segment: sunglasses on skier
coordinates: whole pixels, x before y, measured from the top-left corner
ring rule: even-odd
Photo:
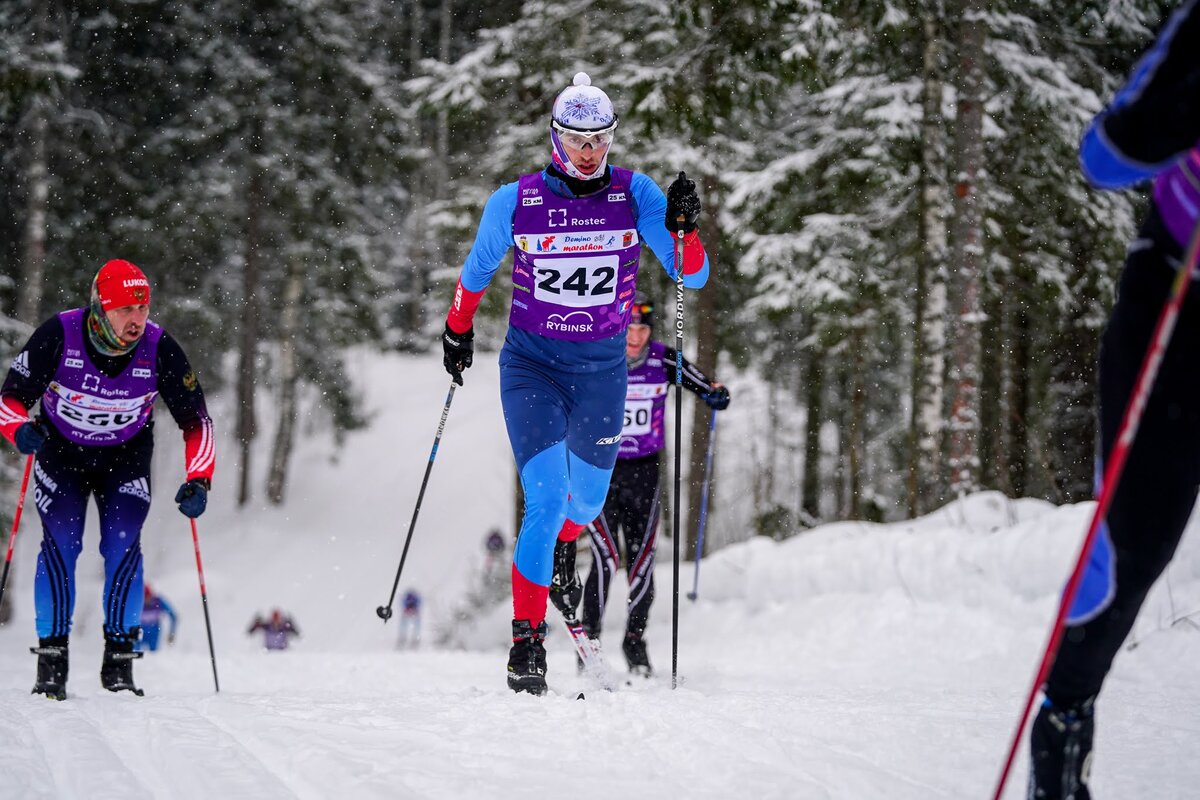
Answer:
[[[611,145],[616,127],[616,123],[602,130],[587,132],[577,131],[566,128],[556,121],[552,121],[552,126],[558,135],[563,144],[573,149],[580,150],[590,144],[595,150],[604,149]]]

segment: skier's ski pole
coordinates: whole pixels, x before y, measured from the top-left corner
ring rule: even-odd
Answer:
[[[195,519],[191,518],[191,529],[194,545],[202,603],[214,680],[215,691],[219,694],[219,683],[215,653],[206,587],[199,546],[197,525]]]
[[[392,608],[411,541],[432,467],[437,454],[438,449],[457,384],[451,381],[441,416],[412,517],[389,599],[386,605],[377,607],[377,615],[385,622],[390,619],[393,613]]]
[[[677,688],[680,549],[681,485],[683,348],[684,313],[683,255],[683,234],[682,225],[678,229],[674,247],[676,279],[676,335],[675,348],[676,352],[674,466],[673,551],[672,647],[671,689]],[[686,219],[681,215],[676,221],[683,223]],[[680,172],[680,179],[684,179],[684,173]]]
[[[706,519],[710,479],[715,437],[715,427],[717,419],[717,410],[713,409],[710,416],[710,426],[708,443],[706,448],[705,469],[700,506],[698,527],[694,558],[694,574],[693,589],[688,595],[688,599],[694,602],[698,597],[698,584],[706,523]]]
[[[992,798],[1000,800],[1030,712],[1038,691],[1046,679],[1063,636],[1065,620],[1077,592],[1097,533],[1115,494],[1127,457],[1135,439],[1146,404],[1177,322],[1179,314],[1200,257],[1200,225],[1198,225],[1158,320],[1121,422],[1103,477],[1103,481],[1087,533],[1066,586],[1061,596],[1057,614],[1033,683],[1028,693]]]
[[[29,454],[27,460],[19,493],[7,550],[3,571],[0,575],[0,603],[2,603],[5,589],[7,582],[14,550],[15,539],[18,531],[29,480],[34,460],[34,454]]]

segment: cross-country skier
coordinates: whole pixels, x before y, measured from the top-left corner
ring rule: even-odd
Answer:
[[[402,601],[402,612],[400,620],[398,639],[398,647],[403,648],[416,648],[420,641],[421,617],[421,608],[422,602],[420,594],[414,589],[409,589],[405,594]]]
[[[1196,501],[1200,478],[1200,373],[1194,359],[1200,348],[1200,298],[1193,282],[1148,401],[1120,481],[1090,557],[1084,580],[1069,612],[1067,628],[1044,689],[1045,697],[1031,730],[1030,798],[1087,800],[1096,699],[1115,656],[1130,631],[1148,590],[1170,561]],[[1180,5],[1114,99],[1093,121],[1081,141],[1081,165],[1088,180],[1099,189],[1119,189],[1153,178],[1153,200],[1137,237],[1128,249],[1116,302],[1101,341],[1099,371],[1100,451],[1096,474],[1102,476],[1157,321],[1185,249],[1200,220],[1200,59],[1193,48],[1200,39],[1200,17],[1195,0]]]
[[[590,637],[599,638],[611,580],[621,558],[616,532],[623,531],[625,563],[629,586],[627,623],[622,648],[630,671],[649,677],[651,669],[643,636],[654,595],[653,573],[660,506],[660,458],[665,445],[665,407],[668,387],[676,382],[676,351],[651,338],[654,322],[654,305],[639,291],[626,336],[628,383],[625,405],[623,435],[603,512],[587,529],[591,539],[592,565],[583,588],[575,570],[575,542],[558,541],[555,551],[555,571],[549,599],[569,618],[573,618],[583,595],[583,627]],[[711,380],[684,358],[682,384],[716,410],[728,408],[731,393],[721,384]]]
[[[161,634],[162,620],[164,616],[169,620],[169,628],[166,639],[168,645],[172,645],[175,641],[178,617],[174,609],[162,595],[154,592],[150,585],[145,583],[142,610],[140,622],[141,638],[137,645],[137,650],[154,652],[158,649]]]
[[[500,357],[502,406],[525,497],[524,517],[514,552],[512,645],[508,665],[508,684],[515,692],[545,692],[545,615],[556,539],[574,541],[581,529],[601,512],[621,437],[622,411],[626,390],[625,333],[633,304],[641,243],[647,242],[671,277],[675,277],[674,231],[683,231],[683,285],[697,289],[707,281],[708,260],[694,225],[701,209],[694,183],[681,176],[664,194],[648,176],[606,164],[618,118],[608,96],[582,72],[554,101],[550,123],[551,164],[497,190],[487,202],[474,244],[463,268],[442,337],[445,367],[458,383],[473,357],[473,315],[502,258],[515,246],[509,328]]]
[[[92,281],[90,305],[60,313],[38,327],[13,361],[0,393],[0,432],[24,454],[35,454],[33,498],[44,527],[34,586],[37,632],[39,637],[37,678],[33,692],[64,700],[68,668],[68,643],[75,600],[75,566],[81,550],[88,496],[94,496],[100,519],[100,551],[106,564],[103,597],[105,646],[100,681],[106,690],[142,692],[132,684],[132,662],[142,609],[144,567],[139,536],[151,502],[150,464],[153,445],[153,403],[160,396],[184,434],[186,478],[174,498],[183,514],[195,518],[204,512],[214,465],[213,430],[199,382],[178,342],[149,319],[151,288],[142,270],[126,260],[111,260],[103,266]],[[41,400],[39,419],[29,420],[28,410]]]
[[[278,608],[274,608],[266,619],[261,615],[256,615],[246,633],[250,635],[262,630],[264,638],[263,645],[266,650],[285,650],[289,647],[291,636],[299,637],[300,633],[292,617]]]

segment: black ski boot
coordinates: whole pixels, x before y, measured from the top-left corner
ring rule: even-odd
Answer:
[[[554,553],[554,571],[549,591],[549,600],[560,612],[570,625],[577,621],[577,612],[582,600],[583,587],[576,570],[576,541],[557,540]]]
[[[512,644],[507,668],[508,672],[507,679],[509,687],[515,692],[527,692],[539,696],[545,693],[547,686],[545,678],[546,670],[546,655],[543,643],[547,632],[547,626],[544,621],[534,628],[528,620],[513,620],[512,625]]]
[[[138,696],[143,696],[144,692],[133,684],[132,667],[133,660],[143,657],[143,652],[135,652],[133,640],[106,639],[105,648],[100,676],[103,688],[112,692],[129,691]]]
[[[40,638],[38,647],[29,648],[38,658],[36,683],[32,690],[33,694],[42,694],[49,698],[62,701],[67,697],[65,687],[68,674],[68,637],[61,637]]]
[[[1075,705],[1060,709],[1046,699],[1039,710],[1032,727],[1030,737],[1032,759],[1028,797],[1032,800],[1090,800],[1091,796],[1088,787],[1094,729],[1094,697]]]
[[[647,647],[641,633],[627,631],[622,645],[622,649],[631,673],[648,678],[652,675],[652,669],[648,657]]]

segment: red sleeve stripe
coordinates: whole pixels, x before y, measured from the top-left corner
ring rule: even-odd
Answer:
[[[475,292],[465,289],[460,276],[456,288],[453,302],[447,316],[447,326],[456,333],[464,333],[472,327],[473,318],[484,294],[483,290]]]
[[[13,443],[16,429],[29,420],[28,413],[23,404],[14,397],[9,396],[3,398],[0,402],[0,434]]]
[[[186,470],[188,479],[195,477],[211,477],[215,461],[215,450],[211,418],[203,418],[199,427],[185,432],[184,436],[188,459]]]
[[[685,235],[683,242],[683,275],[689,275],[694,274],[702,269],[706,255],[706,251],[700,239],[698,230],[694,230],[690,233]]]

